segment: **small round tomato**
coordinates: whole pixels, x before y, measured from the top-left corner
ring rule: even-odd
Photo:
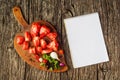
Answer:
[[[23,43],[25,39],[23,36],[17,36],[16,40],[17,42],[17,44],[23,44]]]
[[[47,34],[47,37],[52,40],[55,40],[57,36],[57,33],[54,32],[52,33]]]
[[[24,34],[25,38],[25,41],[31,41],[31,34],[30,33],[26,31]]]
[[[40,44],[43,49],[45,49],[47,45],[47,43],[44,39],[40,39]]]
[[[39,46],[37,47],[36,48],[37,52],[40,53],[42,52],[42,48]]]
[[[44,25],[43,25],[40,30],[40,34],[48,34],[50,31],[50,29]]]
[[[38,38],[37,36],[33,38],[33,45],[36,47],[40,45],[40,43],[39,36]]]
[[[42,62],[44,63],[46,63],[49,62],[45,59],[44,58]]]
[[[63,49],[59,50],[59,54],[64,54],[63,50],[61,50]]]
[[[31,53],[36,54],[36,50],[35,47],[30,48],[32,47],[29,48],[29,53]]]
[[[58,49],[58,45],[59,47],[57,40],[54,40],[50,42],[47,46],[47,48],[51,49],[55,51],[59,50]]]
[[[25,50],[29,49],[29,43],[26,41],[24,41],[23,44],[22,49]]]
[[[39,23],[38,22],[34,22],[33,24],[32,22],[31,33],[32,37],[37,36],[39,33],[41,27]]]
[[[52,49],[44,49],[44,51],[43,49],[41,53],[44,54],[49,53],[53,51]]]

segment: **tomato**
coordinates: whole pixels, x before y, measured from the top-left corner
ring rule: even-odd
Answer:
[[[40,36],[41,40],[45,35],[46,34],[41,34]]]
[[[33,44],[35,47],[40,45],[40,38],[36,36],[36,37],[33,38]]]
[[[47,34],[47,37],[52,40],[56,39],[57,35],[58,34],[54,32],[52,33]]]
[[[35,47],[30,48],[32,47],[29,48],[29,53],[31,53],[36,54],[36,50]]]
[[[45,49],[47,45],[46,41],[44,39],[40,39],[40,44],[43,49]]]
[[[29,44],[26,40],[25,42],[24,40],[22,48],[23,50],[27,50],[29,48]]]
[[[50,33],[50,29],[44,25],[43,25],[40,30],[39,35],[40,33],[40,38],[44,37],[45,36],[49,33]]]
[[[44,63],[46,63],[49,62],[45,59],[44,58],[42,62]]]
[[[23,36],[17,36],[16,41],[17,39],[17,44],[23,44],[23,43],[25,39]]]
[[[62,49],[57,52],[60,54],[64,54],[63,50]]]
[[[36,48],[37,52],[40,53],[42,52],[42,48],[39,46],[37,47]]]
[[[33,22],[35,23],[32,23],[31,29],[31,33],[32,37],[37,36],[39,34],[41,26],[40,25],[38,22]]]
[[[44,54],[49,53],[53,51],[52,49],[44,49],[44,51],[43,49],[41,53]]]
[[[31,34],[30,33],[26,31],[24,34],[25,38],[25,41],[31,41]]]
[[[54,40],[48,44],[47,47],[48,48],[53,50],[56,51],[58,50],[58,42],[55,40]]]

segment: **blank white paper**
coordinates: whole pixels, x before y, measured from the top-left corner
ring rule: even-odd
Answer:
[[[99,63],[109,61],[109,60],[105,44],[103,35],[100,22],[98,13],[94,13],[90,14],[81,16],[74,17],[66,19],[64,19],[66,31],[69,45],[70,49],[71,56],[73,65],[74,69],[75,68],[86,66]]]

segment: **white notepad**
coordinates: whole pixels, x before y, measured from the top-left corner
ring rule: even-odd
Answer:
[[[86,66],[99,63],[109,61],[109,60],[105,44],[103,35],[100,22],[98,13],[94,13],[90,14],[81,16],[74,17],[72,18],[64,19],[66,31],[69,45],[70,49],[71,55],[73,66],[75,68]]]

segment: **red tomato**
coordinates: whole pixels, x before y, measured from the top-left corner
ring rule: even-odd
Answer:
[[[40,38],[36,36],[36,37],[33,38],[33,44],[35,47],[40,45]]]
[[[31,36],[34,37],[38,35],[36,34],[32,31],[30,31]]]
[[[59,54],[64,54],[63,50],[61,50],[63,49],[59,50]]]
[[[27,50],[29,48],[29,44],[26,40],[25,42],[24,40],[22,48],[23,50]]]
[[[45,59],[41,62],[45,63],[49,62]]]
[[[44,34],[42,34],[41,33],[40,38],[42,38],[46,35]]]
[[[52,33],[47,34],[47,37],[51,39],[52,40],[56,39],[57,35],[58,34],[54,32]]]
[[[17,36],[17,40],[16,38],[17,42],[17,44],[23,44],[23,43],[25,39],[23,36]]]
[[[58,42],[55,40],[54,40],[48,44],[47,47],[48,48],[53,50],[56,51],[58,50]]]
[[[43,49],[45,49],[47,45],[46,41],[44,39],[40,39],[40,44]]]
[[[42,48],[39,46],[37,47],[36,48],[37,52],[40,53],[42,52]]]
[[[29,53],[31,53],[36,54],[36,50],[34,46],[33,48],[29,48]]]
[[[41,27],[39,23],[38,22],[34,22],[33,24],[32,22],[31,33],[32,37],[37,36],[39,33]]]
[[[49,33],[50,33],[50,29],[44,25],[43,25],[40,30],[40,38],[42,34],[42,38],[43,37]]]
[[[45,49],[44,51],[43,49],[41,53],[44,54],[52,52],[52,49]]]
[[[24,34],[25,38],[25,41],[31,41],[31,34],[29,32],[25,32]]]

